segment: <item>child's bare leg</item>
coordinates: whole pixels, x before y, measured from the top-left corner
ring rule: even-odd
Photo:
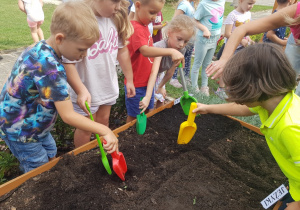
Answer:
[[[225,86],[224,82],[223,82],[222,78],[220,78],[219,83],[219,87],[220,87],[224,88]]]
[[[31,33],[33,40],[35,43],[39,41],[39,39],[37,31],[37,26],[33,27],[30,27]]]
[[[109,126],[109,119],[111,108],[111,106],[109,105],[101,105],[97,112],[93,115],[95,121],[104,125]],[[75,148],[76,148],[85,144],[89,142],[90,141],[91,133],[78,129],[76,129],[74,135],[74,142]]]
[[[127,116],[126,123],[130,122],[136,119],[136,118],[131,116]]]
[[[40,28],[41,24],[38,24],[37,27],[37,31],[38,37],[41,39],[39,40],[44,40],[44,35],[42,29]]]
[[[164,102],[159,101],[158,99],[156,103],[156,108],[158,108],[164,105]]]

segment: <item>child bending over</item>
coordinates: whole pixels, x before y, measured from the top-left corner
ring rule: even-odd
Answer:
[[[88,48],[99,39],[99,30],[97,21],[90,7],[82,2],[77,1],[64,3],[58,6],[54,11],[50,28],[51,35],[47,40],[43,40],[27,48],[19,57],[15,64],[9,77],[2,90],[0,97],[0,136],[6,143],[10,150],[20,162],[20,168],[23,172],[27,172],[44,164],[55,157],[57,152],[57,148],[54,140],[50,133],[59,114],[64,122],[78,128],[104,136],[107,142],[103,147],[110,153],[118,150],[118,140],[113,133],[108,127],[92,121],[73,111],[73,109],[68,90],[67,77],[61,58],[63,56],[70,60],[79,60],[86,56]]]
[[[271,152],[278,164],[280,168],[289,181],[289,194],[283,202],[283,206],[279,209],[285,209],[287,202],[296,201],[300,202],[300,103],[300,99],[294,92],[296,85],[296,74],[282,50],[282,48],[275,44],[260,43],[246,48],[233,56],[225,66],[222,77],[225,84],[228,97],[227,101],[233,103],[208,105],[199,103],[197,108],[192,112],[203,114],[211,113],[218,114],[240,116],[248,116],[258,114],[262,123],[260,130],[265,136],[266,140]]]
[[[191,18],[183,14],[181,14],[172,19],[172,21],[168,24],[167,29],[167,38],[154,44],[155,47],[166,48],[171,48],[179,50],[183,55],[189,47],[187,45],[190,39],[194,36],[195,32],[195,28],[191,26],[194,24]],[[155,89],[155,94],[156,108],[163,106],[166,95],[165,85],[167,81],[169,81],[172,77],[176,68],[180,64],[177,62],[173,62],[170,56],[165,56],[163,57],[155,57],[153,65],[152,70],[156,75],[158,71],[158,77],[157,75],[154,91]]]
[[[171,56],[173,62],[178,63],[184,59],[183,54],[176,49],[170,48],[161,48],[153,47],[153,43],[152,36],[147,27],[149,23],[154,21],[158,12],[164,7],[164,0],[137,0],[135,3],[135,11],[133,20],[131,22],[134,28],[134,33],[130,38],[128,47],[131,59],[133,71],[133,80],[136,91],[135,97],[130,98],[125,95],[125,100],[127,111],[127,123],[135,119],[137,115],[143,112],[148,108],[148,112],[154,108],[154,102],[153,89],[156,78],[157,75],[152,71],[153,57],[162,56]],[[125,80],[125,94],[126,92],[127,80]]]

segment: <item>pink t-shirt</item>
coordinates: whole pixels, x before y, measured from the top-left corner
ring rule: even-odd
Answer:
[[[300,24],[296,25],[290,26],[290,29],[292,33],[295,40],[296,42],[299,38],[300,40]],[[300,12],[300,2],[297,3],[297,8],[296,13],[294,17],[295,18],[297,18],[299,16]]]

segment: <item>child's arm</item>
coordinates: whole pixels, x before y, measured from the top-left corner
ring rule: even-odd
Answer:
[[[226,24],[225,27],[225,32],[224,36],[228,39],[229,39],[232,33],[232,31],[233,25],[231,24]],[[241,40],[240,44],[244,46],[245,48],[248,44],[248,39],[245,38],[245,37]]]
[[[127,91],[127,98],[134,97],[136,93],[135,91],[135,88],[133,82],[133,73],[131,64],[130,55],[127,46],[126,46],[122,48],[119,48],[117,58],[119,62],[124,75],[127,81],[126,85]]]
[[[26,14],[24,3],[22,0],[18,0],[18,6],[20,10]]]
[[[150,57],[167,56],[171,56],[173,62],[176,61],[180,61],[184,60],[184,57],[182,53],[175,49],[171,48],[166,48],[150,47],[146,45],[144,45],[139,48],[140,53],[145,57]]]
[[[202,114],[219,114],[223,115],[242,116],[250,116],[255,114],[251,112],[247,106],[234,103],[218,104],[211,104],[209,105],[205,104],[197,103],[197,108],[193,110],[193,113]]]
[[[152,94],[156,80],[159,69],[160,64],[161,60],[161,57],[156,57],[154,60],[151,71],[147,85],[147,88],[145,96],[139,103],[139,109],[142,111],[139,113],[143,113],[147,108],[149,104]],[[164,48],[158,48],[161,49],[166,49]]]
[[[40,0],[40,3],[43,8],[43,0]]]
[[[86,117],[77,113],[73,110],[73,108],[71,100],[68,100],[64,101],[58,101],[54,103],[57,110],[60,116],[64,122],[79,129],[87,131],[98,134],[104,137],[104,138],[107,142],[108,143],[103,145],[103,146],[108,153],[112,153],[115,151],[119,152],[118,151],[118,140],[112,131],[106,126],[96,122],[92,121]]]
[[[176,68],[177,68],[180,63],[181,62],[173,62],[173,64],[170,69],[167,70],[165,75],[160,83],[158,87],[157,93],[161,93],[165,98],[165,94],[166,95],[164,90],[162,89],[165,84],[171,79],[174,73]],[[184,62],[183,65],[184,67]]]
[[[194,19],[195,26],[200,30],[203,32],[203,37],[205,37],[209,39],[211,35],[211,33],[206,26],[205,26],[198,21],[199,20]]]
[[[286,46],[287,42],[287,39],[286,39],[283,40],[279,38],[276,34],[274,30],[269,30],[271,31],[268,31],[266,35],[268,39],[272,41],[274,43],[276,43],[283,46]]]
[[[296,202],[287,203],[287,208],[284,209],[286,210],[299,210],[300,208],[300,201],[294,201]]]
[[[287,25],[285,18],[288,16],[292,18],[294,17],[297,7],[297,3],[282,9],[275,13],[266,17],[256,20],[250,22],[237,27],[231,35],[231,37],[226,44],[221,58],[217,61],[207,67],[206,72],[208,76],[212,76],[212,80],[220,77],[223,71],[223,69],[226,63],[230,58],[233,54],[236,48],[242,39],[247,35],[252,35],[257,34]]]
[[[90,107],[91,101],[91,96],[89,92],[85,86],[82,82],[77,71],[74,63],[64,63],[64,65],[67,77],[67,80],[69,84],[75,92],[77,95],[77,103],[80,107],[85,113],[89,114],[88,110],[87,110],[85,105],[85,101],[87,101]]]

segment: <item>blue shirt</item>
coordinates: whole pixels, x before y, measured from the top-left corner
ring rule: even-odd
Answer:
[[[202,24],[207,27],[209,31],[210,31],[212,36],[221,34],[221,29],[223,22],[225,0],[211,1],[213,0],[202,0],[198,5],[197,9],[194,15],[194,18],[200,22]],[[203,32],[199,29],[198,34],[199,36],[203,36]]]
[[[57,112],[54,103],[56,101],[63,101],[69,99],[67,80],[66,73],[60,59],[52,48],[44,41],[39,41],[36,45],[28,47],[19,57],[16,62],[9,77],[2,90],[0,97],[0,137],[2,137],[12,141],[31,142],[35,142],[47,135],[53,127],[57,117]]]
[[[278,38],[282,39],[282,41],[285,37],[286,29],[285,25],[284,27],[281,27],[273,30]],[[267,32],[264,33],[263,42],[272,42],[271,40],[267,38]],[[278,10],[274,10],[274,14],[276,11]]]
[[[194,8],[189,1],[185,0],[184,0],[180,2],[177,8],[177,10],[181,10],[185,13],[184,14],[192,18],[194,17],[195,8],[194,10]]]

